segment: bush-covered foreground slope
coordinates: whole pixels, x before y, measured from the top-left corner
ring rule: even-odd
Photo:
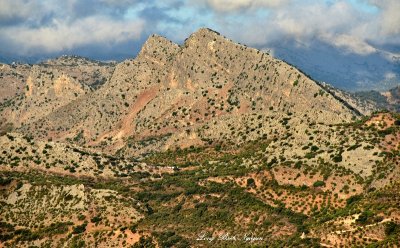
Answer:
[[[280,124],[286,133],[278,132],[253,141],[240,144],[223,143],[149,154],[131,159],[95,152],[89,149],[60,143],[38,141],[22,135],[10,133],[0,137],[0,207],[0,230],[1,246],[10,247],[179,247],[308,247],[316,246],[335,247],[396,246],[400,239],[400,208],[399,151],[400,135],[399,116],[388,113],[380,113],[356,122],[344,124],[311,123],[301,128],[288,128],[295,119],[291,118]]]

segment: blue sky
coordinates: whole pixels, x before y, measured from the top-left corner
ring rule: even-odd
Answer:
[[[179,43],[200,27],[209,27],[234,40],[257,48],[274,50],[274,44],[281,41],[295,41],[306,46],[316,40],[339,48],[345,53],[352,53],[360,55],[368,55],[382,50],[396,54],[400,52],[400,0],[238,0],[234,1],[222,0],[65,0],[0,0],[0,55],[19,57],[49,57],[64,54],[76,54],[104,60],[134,57],[149,34],[157,33]]]

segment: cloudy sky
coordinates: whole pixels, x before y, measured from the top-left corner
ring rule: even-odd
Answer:
[[[293,40],[306,44],[316,39],[356,54],[370,54],[383,47],[398,50],[400,42],[400,0],[231,0],[77,0],[0,0],[0,53],[27,56],[67,53],[80,53],[98,58],[111,59],[126,56],[134,56],[147,36],[153,33],[161,34],[176,42],[181,42],[191,33],[201,27],[209,27],[237,41],[261,48],[266,48],[280,40]]]
[[[371,56],[378,54],[389,61],[400,54],[400,0],[219,0],[46,0],[0,0],[0,58],[43,58],[66,54],[80,55],[103,60],[130,58],[135,56],[143,43],[150,34],[156,33],[165,36],[173,41],[180,43],[192,33],[201,27],[209,27],[234,40],[261,49],[267,49],[286,58],[294,49],[286,52],[278,45],[287,44],[292,48],[301,47],[327,46],[337,50],[345,56],[355,56],[369,58],[374,61]],[[393,72],[389,70],[385,74]]]

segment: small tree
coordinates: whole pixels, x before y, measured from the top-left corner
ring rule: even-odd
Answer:
[[[324,187],[325,186],[325,182],[321,181],[318,181],[314,182],[313,186],[316,187]]]
[[[391,222],[386,223],[385,228],[385,233],[388,237],[389,236],[393,234],[398,233],[400,229],[400,225],[394,222],[390,221]]]
[[[255,180],[252,178],[248,178],[247,181],[247,187],[255,188],[256,187]]]

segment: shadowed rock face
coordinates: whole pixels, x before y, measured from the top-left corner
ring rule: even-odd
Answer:
[[[385,101],[381,108],[386,109],[397,112],[400,112],[400,86],[398,86],[386,92],[381,93],[382,97],[386,100]]]
[[[400,108],[400,86],[395,88],[394,88],[389,91],[388,94],[388,102],[393,105],[393,107],[397,110],[399,110]]]
[[[361,100],[370,102],[371,103],[376,106],[375,108],[377,109],[388,110],[396,112],[400,112],[400,87],[396,87],[394,88],[384,92],[372,91],[362,91],[354,93],[353,94],[353,98],[361,99]]]
[[[13,120],[24,120],[20,131],[42,138],[50,138],[58,140],[73,139],[79,143],[101,148],[113,152],[122,148],[129,154],[133,154],[177,146],[182,147],[211,143],[220,139],[231,142],[240,142],[259,138],[271,130],[265,125],[244,135],[239,135],[241,129],[246,129],[246,119],[253,115],[262,116],[253,124],[260,125],[265,121],[264,117],[272,116],[278,120],[284,119],[287,114],[311,122],[338,123],[350,120],[356,112],[295,68],[260,51],[237,44],[208,29],[201,29],[189,37],[181,47],[160,36],[153,35],[146,42],[136,59],[125,61],[116,65],[111,77],[98,90],[93,90],[90,83],[86,84],[78,77],[72,77],[61,69],[75,63],[79,63],[83,66],[101,66],[90,61],[84,63],[76,58],[64,57],[44,64],[47,72],[42,74],[42,67],[33,67],[29,82],[51,82],[34,91],[28,84],[26,98],[21,101],[24,106],[23,114],[17,115]],[[139,144],[148,139],[152,139],[152,143],[144,148]],[[51,79],[45,80],[41,78],[50,73],[54,74]],[[80,139],[74,139],[78,134],[82,134]],[[43,103],[37,103],[41,97]],[[29,97],[36,100],[30,102]],[[234,135],[229,134],[237,130]]]

